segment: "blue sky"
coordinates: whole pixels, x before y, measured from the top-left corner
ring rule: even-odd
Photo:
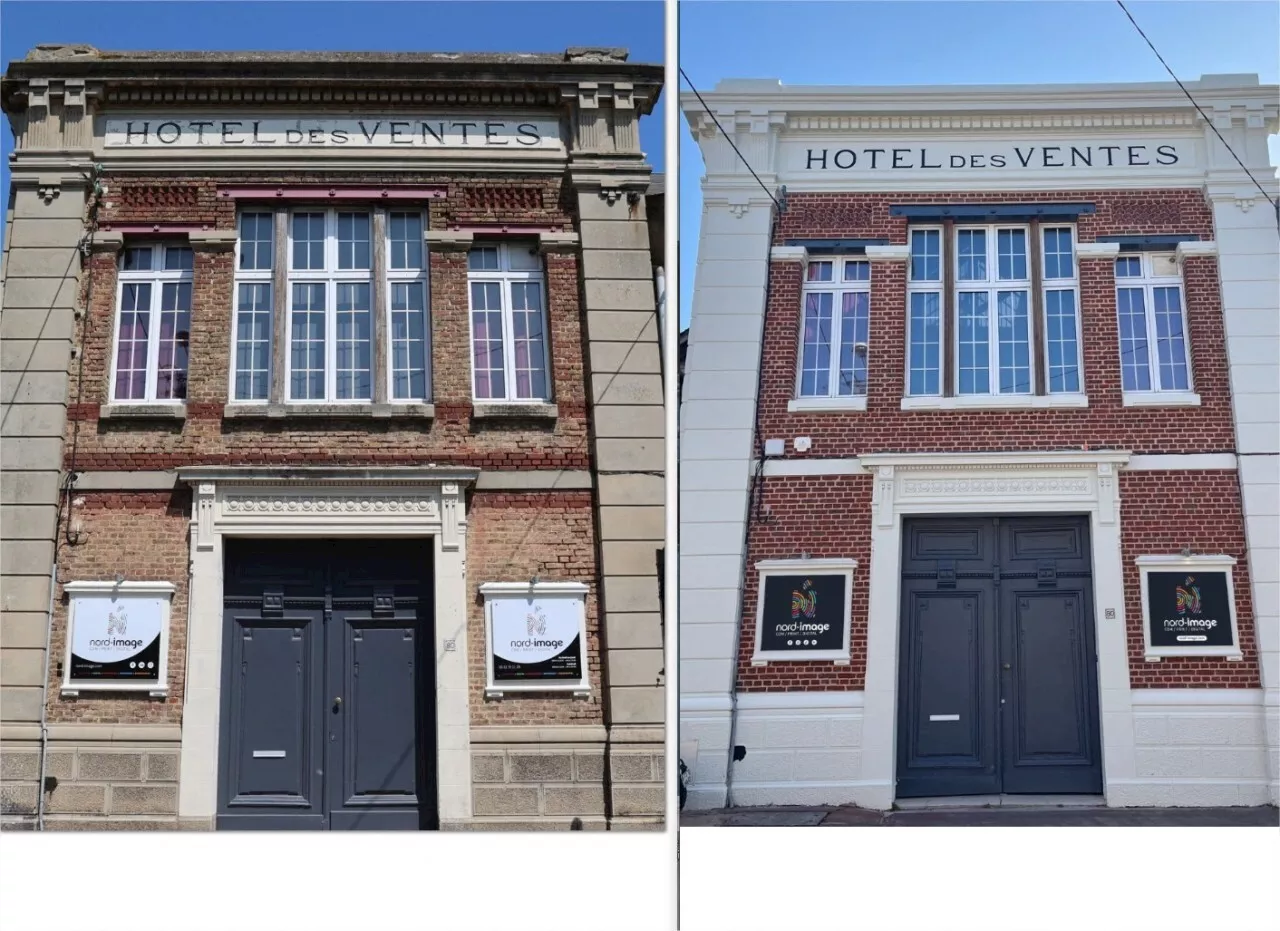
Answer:
[[[1114,2],[1053,2],[1046,0],[1015,2],[716,2],[684,0],[680,8],[680,64],[696,87],[705,93],[723,78],[778,78],[788,84],[861,84],[866,85],[1168,81],[1167,73]],[[1273,2],[1138,2],[1126,6],[1181,80],[1195,79],[1204,73],[1257,73],[1264,83],[1280,83],[1280,8]],[[704,165],[682,116],[680,124],[680,301],[682,326],[688,326],[701,211],[700,181]]]
[[[559,52],[571,46],[619,46],[629,48],[631,61],[660,64],[664,58],[664,5],[656,0],[613,2],[376,2],[369,0],[338,2],[61,2],[4,0],[0,5],[0,56],[5,64],[25,56],[34,45],[44,43],[87,43],[103,49],[433,51],[481,52],[490,51]],[[658,112],[640,121],[641,143],[657,171],[664,164],[664,136],[660,102]],[[0,138],[0,189],[8,190],[8,156],[14,141],[6,123]]]

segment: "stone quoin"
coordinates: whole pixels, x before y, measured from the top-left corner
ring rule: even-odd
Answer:
[[[704,207],[680,407],[680,759],[689,769],[688,807],[851,804],[884,810],[909,797],[1081,794],[1115,806],[1276,805],[1280,744],[1280,516],[1276,509],[1280,440],[1277,185],[1266,146],[1280,119],[1276,90],[1247,75],[1209,75],[1187,85],[1212,127],[1175,84],[903,87],[790,87],[773,80],[728,80],[680,104],[702,154]],[[828,619],[844,628],[844,647],[815,652],[794,626]]]
[[[659,570],[664,538],[664,407],[658,334],[662,185],[642,151],[638,123],[660,100],[662,66],[630,62],[624,49],[574,48],[555,54],[114,52],[49,44],[10,64],[0,95],[15,135],[1,334],[5,418],[2,679],[4,828],[618,829],[662,827],[664,804],[664,668]],[[87,645],[117,632],[148,641],[139,648]]]

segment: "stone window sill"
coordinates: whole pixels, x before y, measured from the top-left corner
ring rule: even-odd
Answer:
[[[348,418],[352,417],[378,419],[433,419],[436,414],[432,403],[391,404],[249,404],[227,404],[222,412],[225,419],[291,419],[295,418],[328,419]]]
[[[901,410],[1009,409],[1074,408],[1085,408],[1089,406],[1087,396],[1082,394],[1052,394],[1041,396],[1026,395],[1010,396],[963,396],[951,397],[929,396],[909,396],[902,399]]]
[[[791,399],[787,406],[788,412],[811,412],[818,411],[841,412],[856,412],[867,411],[867,399],[864,395],[832,398],[814,397]]]
[[[558,407],[555,403],[532,402],[515,402],[507,403],[473,402],[472,418],[487,420],[558,420]]]
[[[99,419],[183,420],[187,417],[187,409],[184,403],[174,404],[170,403],[156,404],[128,404],[113,403],[100,406]]]
[[[1126,392],[1123,396],[1123,407],[1143,407],[1147,406],[1164,407],[1197,407],[1201,405],[1201,399],[1198,393],[1192,392],[1179,391],[1175,392]]]

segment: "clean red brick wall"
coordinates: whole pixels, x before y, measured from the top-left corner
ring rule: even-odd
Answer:
[[[544,725],[597,724],[603,722],[598,591],[592,494],[588,491],[474,493],[468,507],[467,554],[468,613],[468,650],[471,720],[472,725]],[[524,697],[508,691],[501,701],[485,701],[487,639],[480,585],[486,582],[526,582],[536,574],[545,580],[581,582],[587,584],[587,660],[593,694],[587,699],[574,699],[571,695]]]
[[[1213,471],[1145,471],[1120,473],[1122,553],[1131,683],[1135,688],[1261,688],[1249,568],[1247,558],[1238,473],[1232,470]],[[1197,554],[1224,554],[1237,559],[1232,576],[1237,624],[1243,660],[1232,662],[1216,657],[1192,658],[1165,657],[1158,663],[1145,663],[1139,573],[1135,560],[1140,555],[1170,555],[1179,553],[1186,546]]]
[[[867,411],[787,413],[787,402],[794,397],[801,311],[801,268],[797,262],[773,262],[765,332],[760,439],[785,438],[788,458],[850,456],[872,452],[1045,450],[1050,449],[1124,449],[1139,453],[1224,452],[1235,446],[1216,258],[1198,257],[1186,261],[1184,275],[1194,385],[1202,400],[1200,408],[1124,408],[1122,400],[1113,261],[1089,258],[1080,262],[1080,309],[1083,344],[1083,384],[1091,405],[1086,409],[902,411],[906,364],[906,265],[898,262],[872,262]],[[895,243],[907,243],[906,218],[889,217],[889,205],[909,203],[1019,201],[1090,202],[1098,212],[1080,217],[1078,240],[1091,243],[1099,235],[1199,234],[1203,239],[1213,239],[1211,211],[1199,191],[1142,191],[951,194],[792,194],[775,241],[793,238],[888,238]],[[801,435],[814,441],[808,453],[795,453],[789,441]]]
[[[466,251],[431,251],[430,266],[434,422],[356,418],[339,419],[223,420],[229,390],[234,264],[232,253],[196,252],[187,417],[183,423],[98,420],[100,405],[108,400],[117,283],[116,256],[102,253],[91,258],[92,293],[83,344],[83,385],[78,381],[79,361],[72,361],[68,436],[80,421],[76,467],[95,470],[172,468],[190,464],[402,464],[432,462],[490,469],[589,468],[589,450],[577,255],[550,255],[546,261],[553,391],[560,412],[557,422],[472,422]],[[429,202],[430,227],[506,224],[568,229],[574,224],[558,179],[512,177],[486,181],[457,176],[313,173],[304,176],[263,173],[233,177],[107,178],[109,206],[100,213],[100,226],[148,223],[179,223],[234,230],[235,203],[217,196],[218,185],[278,183],[440,185],[449,196]]]
[[[1122,471],[1120,481],[1124,602],[1131,683],[1134,688],[1257,688],[1260,681],[1239,487],[1235,471]],[[797,691],[858,690],[864,688],[871,549],[873,477],[869,475],[830,476],[766,478],[749,543],[742,629],[738,652],[739,691]],[[1196,553],[1227,554],[1238,559],[1233,575],[1236,613],[1243,661],[1232,662],[1219,658],[1164,658],[1159,664],[1144,661],[1140,581],[1135,559],[1141,555],[1174,555],[1187,545]],[[851,558],[856,560],[851,615],[851,665],[838,667],[829,662],[772,662],[766,666],[751,666],[760,580],[754,566],[759,560],[798,558],[805,551],[813,558]],[[1100,605],[1095,625],[1103,624]]]
[[[52,722],[116,724],[180,724],[185,685],[188,593],[188,532],[191,509],[191,493],[184,488],[171,492],[86,493],[72,494],[72,516],[84,525],[76,545],[63,544],[59,552],[58,580],[52,630],[48,715]],[[145,693],[110,697],[84,691],[78,699],[59,696],[67,654],[67,600],[62,587],[65,582],[109,580],[122,570],[130,581],[163,581],[175,585],[171,609],[168,649],[168,695],[165,699],[149,698]]]

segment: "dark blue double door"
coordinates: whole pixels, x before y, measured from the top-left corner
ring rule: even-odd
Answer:
[[[1086,517],[1024,517],[1002,518],[918,519],[905,521],[900,642],[897,796],[904,797],[1004,794],[1101,794],[1102,786],[1090,548]]]
[[[224,633],[217,828],[222,829],[338,829],[417,830],[437,827],[431,600],[431,551],[427,540],[230,540],[224,544]]]

